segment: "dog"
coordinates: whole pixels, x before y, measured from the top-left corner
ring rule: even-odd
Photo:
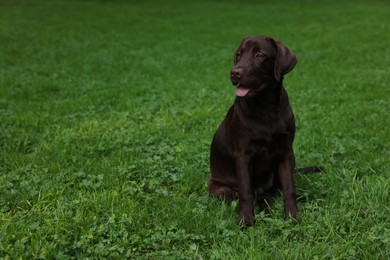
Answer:
[[[301,218],[297,208],[296,191],[294,180],[295,159],[293,149],[293,143],[295,131],[295,124],[293,112],[290,105],[288,95],[283,85],[283,77],[294,68],[298,61],[295,54],[281,42],[266,36],[250,36],[244,38],[235,52],[234,59],[234,66],[230,73],[230,79],[235,88],[236,97],[233,104],[228,111],[223,121],[216,132],[211,143],[210,158],[211,177],[208,186],[208,191],[210,195],[222,198],[229,203],[238,198],[239,212],[238,222],[242,222],[247,226],[253,226],[255,222],[254,215],[254,202],[258,205],[261,210],[266,210],[268,206],[272,204],[272,197],[279,188],[283,191],[284,213],[285,218],[290,216],[299,221]],[[319,171],[318,167],[297,170],[302,172],[311,171]]]

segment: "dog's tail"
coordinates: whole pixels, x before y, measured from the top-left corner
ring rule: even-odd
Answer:
[[[319,166],[311,166],[307,167],[304,167],[295,169],[294,173],[297,174],[305,174],[321,172],[323,171],[323,168]]]

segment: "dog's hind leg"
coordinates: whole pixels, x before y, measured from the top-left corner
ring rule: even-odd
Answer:
[[[210,180],[208,186],[208,191],[211,196],[214,196],[223,199],[227,204],[231,204],[233,200],[238,198],[238,191],[236,188],[227,186],[221,183],[214,180]]]

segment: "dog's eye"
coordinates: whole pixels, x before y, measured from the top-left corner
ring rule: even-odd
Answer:
[[[241,58],[241,54],[240,53],[236,53],[235,57],[237,61],[238,60]]]
[[[265,54],[260,52],[257,52],[255,56],[257,58],[261,59],[265,57]]]

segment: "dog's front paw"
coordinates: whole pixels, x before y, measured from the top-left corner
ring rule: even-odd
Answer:
[[[249,212],[241,212],[238,219],[238,224],[242,224],[246,226],[246,227],[250,227],[254,225],[255,224],[255,220],[253,214]]]
[[[301,221],[301,217],[297,210],[296,209],[294,210],[289,210],[285,209],[284,214],[285,219],[287,219],[291,217],[297,221],[297,222]]]

